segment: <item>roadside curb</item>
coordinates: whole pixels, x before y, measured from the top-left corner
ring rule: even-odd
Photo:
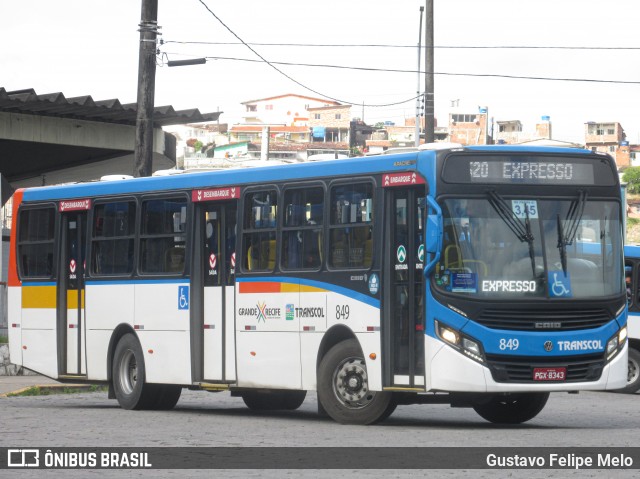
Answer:
[[[16,390],[5,393],[0,394],[0,398],[5,398],[13,395],[17,395],[29,390],[36,388],[41,391],[51,391],[67,389],[81,390],[85,390],[89,389],[94,385],[90,384],[44,384],[40,385],[33,385],[29,386]]]

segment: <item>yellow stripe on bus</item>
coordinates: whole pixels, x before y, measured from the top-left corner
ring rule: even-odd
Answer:
[[[56,286],[24,286],[22,289],[22,308],[41,309],[55,309],[57,305],[56,296]],[[67,290],[67,309],[76,309],[78,302],[78,290]],[[81,297],[81,307],[84,308],[85,295],[83,289]]]
[[[56,308],[56,285],[50,286],[23,286],[22,291],[22,308],[36,308],[40,309],[47,308]]]
[[[67,309],[77,309],[78,301],[78,291],[76,290],[68,290],[67,293]],[[84,301],[85,299],[84,290],[82,290],[81,301],[81,308],[84,308]]]

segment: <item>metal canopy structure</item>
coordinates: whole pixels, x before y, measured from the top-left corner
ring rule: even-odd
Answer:
[[[53,142],[41,139],[26,140],[32,133],[24,133],[16,138],[2,135],[3,118],[0,116],[0,172],[9,182],[53,170],[59,170],[131,154],[134,149],[108,145],[94,146],[90,144],[74,143],[73,139],[60,138]],[[42,94],[37,94],[34,89],[7,91],[0,86],[0,113],[27,115],[49,119],[49,124],[56,119],[75,120],[79,122],[96,122],[98,130],[102,123],[105,129],[110,125],[121,125],[135,128],[137,111],[137,103],[123,104],[117,99],[95,101],[90,95],[70,98],[65,97],[61,92]],[[214,121],[218,120],[221,112],[209,113],[200,113],[199,109],[176,110],[171,106],[154,107],[154,128],[170,125]],[[175,161],[175,152],[167,150],[164,154]],[[5,129],[16,129],[15,125],[9,125]],[[94,135],[99,136],[99,131],[94,130]],[[168,144],[175,146],[170,138]],[[11,120],[5,120],[5,125]]]

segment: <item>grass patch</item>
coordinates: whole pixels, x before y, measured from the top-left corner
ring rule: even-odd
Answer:
[[[8,337],[3,335],[0,335],[0,344],[7,343],[8,343]]]
[[[108,391],[108,387],[104,385],[89,385],[85,387],[59,386],[34,386],[19,392],[7,394],[7,397],[18,397],[41,396],[46,396],[56,394],[71,394],[95,392],[104,392]]]

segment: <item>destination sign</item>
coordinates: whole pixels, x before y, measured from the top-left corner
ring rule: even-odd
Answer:
[[[448,182],[465,183],[514,184],[581,185],[615,185],[615,180],[612,169],[604,162],[595,162],[591,159],[585,159],[558,157],[511,156],[507,157],[489,156],[449,157],[445,163],[444,180]]]

